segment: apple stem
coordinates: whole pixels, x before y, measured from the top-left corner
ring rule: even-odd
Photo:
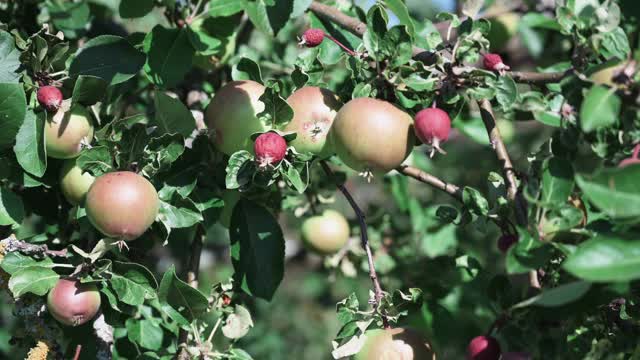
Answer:
[[[339,41],[337,39],[330,35],[325,33],[325,35],[324,36],[332,41],[342,48],[345,52],[352,56],[356,56],[356,53],[344,45]]]
[[[73,359],[76,360],[78,360],[80,357],[81,352],[82,348],[82,345],[78,344],[76,347],[75,354]]]
[[[323,160],[320,163],[326,175],[332,179],[333,179],[337,187],[342,193],[354,211],[358,219],[361,235],[361,244],[367,255],[369,271],[369,275],[372,281],[374,290],[374,303],[376,311],[378,311],[378,307],[383,296],[383,291],[380,285],[374,264],[372,251],[369,244],[368,237],[367,226],[364,213],[360,208],[346,187],[342,184],[336,181],[334,174],[327,162]],[[389,330],[390,326],[386,315],[383,310],[380,314],[382,318],[384,328]]]

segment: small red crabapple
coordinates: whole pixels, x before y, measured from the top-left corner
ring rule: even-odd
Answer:
[[[38,103],[42,106],[48,111],[52,112],[57,111],[61,104],[63,99],[63,96],[61,92],[57,87],[53,86],[43,86],[38,89],[37,94],[37,99]]]
[[[300,45],[303,45],[307,47],[314,47],[319,46],[322,42],[326,33],[321,29],[316,28],[312,28],[307,30],[303,33],[302,38]]]
[[[623,160],[618,164],[618,168],[622,168],[635,164],[640,164],[640,157],[639,159],[640,151],[640,144],[637,144],[634,149],[631,157],[627,158]]]
[[[518,242],[518,237],[517,235],[509,234],[503,234],[498,240],[497,246],[499,250],[503,253],[506,253],[509,249],[512,246]]]
[[[500,55],[492,53],[488,53],[483,56],[483,65],[486,70],[495,71],[502,73],[511,68],[504,63]]]
[[[286,154],[287,146],[285,139],[275,132],[268,132],[260,135],[256,138],[254,145],[254,150],[259,167],[264,168],[270,166],[275,166],[283,160]]]
[[[440,148],[440,144],[447,140],[451,129],[451,121],[449,115],[444,111],[438,108],[433,107],[424,109],[417,113],[415,117],[414,126],[416,135],[422,142],[431,146],[432,148],[430,155],[432,158],[436,150],[442,154],[446,154],[446,152]]]
[[[501,355],[501,351],[500,346],[497,340],[490,336],[478,336],[473,338],[469,344],[467,350],[467,360],[498,360]]]

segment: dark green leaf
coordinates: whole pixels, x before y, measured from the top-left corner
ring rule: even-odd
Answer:
[[[583,190],[583,196],[599,208],[605,213],[613,218],[637,218],[640,214],[640,183],[638,180],[640,177],[640,165],[632,165],[622,168],[606,169],[593,176],[576,175],[575,179],[578,185]]]
[[[15,46],[15,41],[13,37],[10,33],[0,30],[0,83],[17,83],[20,76],[16,72],[20,66],[20,61],[19,59],[20,53]]]
[[[154,6],[154,0],[121,0],[119,7],[119,12],[121,17],[126,19],[131,18],[138,18],[144,16],[153,10]]]
[[[14,147],[14,151],[18,162],[25,171],[37,177],[42,177],[46,171],[47,165],[47,159],[44,147],[44,113],[40,113],[36,116],[32,111],[27,111],[24,121],[16,137],[16,143]]]
[[[21,198],[17,195],[4,187],[0,187],[0,225],[16,225],[21,223],[24,217],[24,206]]]
[[[160,91],[155,92],[154,104],[156,111],[154,118],[162,134],[180,134],[186,137],[190,135],[196,127],[195,120],[192,114],[180,100],[172,98]]]
[[[576,276],[589,281],[600,282],[618,282],[635,280],[640,278],[640,242],[635,237],[633,241],[619,238],[614,235],[601,234],[579,245],[575,252],[568,257],[563,264],[564,269]]]
[[[198,290],[190,286],[186,283],[178,278],[175,272],[175,267],[171,266],[165,273],[161,282],[158,292],[159,299],[166,302],[181,313],[185,317],[191,322],[206,312],[208,305],[207,297]]]
[[[128,339],[144,348],[152,350],[161,350],[163,339],[163,329],[159,325],[159,324],[153,321],[145,319],[128,318],[126,322],[126,326]]]
[[[235,81],[242,80],[252,80],[261,83],[263,82],[260,69],[257,63],[252,60],[248,58],[241,58],[237,65],[233,67],[232,72],[232,77]]]
[[[102,99],[106,92],[107,87],[109,84],[104,80],[98,77],[87,75],[79,75],[74,86],[72,97],[72,106],[76,104],[81,104],[87,106],[93,105],[101,99]]]
[[[169,88],[173,87],[183,80],[187,72],[191,69],[195,50],[189,39],[188,29],[168,29],[158,25],[145,37],[144,44],[144,50],[148,57],[144,67],[145,71],[155,85],[165,88]]]
[[[282,232],[276,220],[268,210],[260,205],[246,199],[242,199],[235,205],[229,229],[231,244],[231,255],[237,281],[247,293],[267,300],[271,300],[284,275],[284,241]]]
[[[89,75],[100,78],[108,83],[112,85],[121,83],[136,75],[143,65],[145,60],[145,56],[134,48],[128,41],[118,36],[108,35],[102,35],[88,41],[84,45],[77,53],[69,69],[69,73],[71,77],[76,77],[82,75]]]
[[[25,118],[27,107],[26,98],[22,84],[4,83],[0,83],[0,148],[5,148],[14,144],[15,138]]]
[[[580,111],[580,124],[584,132],[590,132],[598,129],[605,128],[617,123],[621,105],[621,100],[615,93],[615,88],[609,88],[599,85],[594,85],[585,96]]]
[[[545,162],[542,178],[542,201],[549,204],[561,204],[565,203],[572,192],[574,183],[572,165],[566,160],[558,157],[554,157]]]
[[[27,293],[32,293],[39,296],[45,295],[49,290],[55,286],[59,278],[58,274],[50,268],[36,266],[32,267],[21,268],[12,275],[9,281],[8,286],[15,298],[20,297]]]

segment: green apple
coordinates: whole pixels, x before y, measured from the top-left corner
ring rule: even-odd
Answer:
[[[73,205],[81,205],[83,204],[90,187],[96,178],[87,172],[83,173],[81,169],[76,164],[76,159],[70,159],[65,161],[61,169],[60,180],[60,185],[62,193],[69,203]]]
[[[365,332],[366,338],[365,343],[362,348],[355,356],[355,360],[435,360],[436,358],[432,345],[419,333],[411,329],[405,328],[394,328],[392,329],[381,329],[369,330]]]
[[[313,251],[322,254],[330,254],[335,252],[342,248],[347,242],[349,238],[350,228],[348,222],[342,214],[334,210],[326,210],[320,215],[312,216],[304,221],[302,225],[302,238],[306,246]]]

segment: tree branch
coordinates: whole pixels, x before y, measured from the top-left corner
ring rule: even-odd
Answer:
[[[200,264],[201,254],[203,246],[203,241],[204,231],[202,226],[197,225],[196,231],[191,248],[191,252],[188,261],[187,267],[185,273],[185,280],[191,287],[196,288],[198,287],[198,279]],[[179,360],[186,360],[190,358],[190,356],[185,346],[178,351],[175,358]],[[181,329],[179,335],[178,344],[186,344],[188,340],[188,331]]]
[[[340,190],[354,211],[358,219],[361,235],[361,244],[367,255],[369,271],[369,276],[372,280],[374,291],[374,306],[377,309],[383,296],[383,292],[378,279],[373,259],[373,255],[369,244],[367,226],[364,213],[357,204],[350,193],[343,184],[338,183],[335,179],[334,173],[326,162],[321,160],[320,164],[327,176],[334,180],[338,189]],[[381,313],[384,328],[389,328],[390,326],[387,318],[383,311]]]
[[[558,82],[564,78],[573,74],[573,68],[563,72],[550,72],[546,73],[534,72],[527,72],[513,71],[507,73],[517,82],[533,84],[540,84],[553,83]]]
[[[2,250],[5,252],[11,252],[18,251],[24,254],[29,255],[43,256],[56,257],[67,257],[67,249],[59,250],[50,250],[47,245],[38,245],[29,243],[24,241],[18,240],[12,235],[7,238],[1,241],[0,244],[3,248]]]
[[[362,37],[366,30],[366,24],[358,20],[343,13],[334,7],[313,1],[309,7],[309,10],[322,19],[332,22],[357,36]],[[563,78],[572,74],[572,70],[561,72],[551,72],[547,73],[529,72],[505,72],[509,75],[517,82],[541,85],[541,84],[557,82]],[[414,46],[412,52],[414,59],[430,62],[427,59],[432,59],[434,54],[428,50]],[[433,24],[444,38],[446,34],[449,30],[450,22],[447,21]],[[451,38],[455,36],[453,28]]]
[[[462,201],[462,192],[460,188],[456,185],[446,182],[440,179],[417,168],[405,165],[401,165],[400,167],[395,170],[405,175],[413,178],[419,181],[429,185],[450,195],[458,201]]]

